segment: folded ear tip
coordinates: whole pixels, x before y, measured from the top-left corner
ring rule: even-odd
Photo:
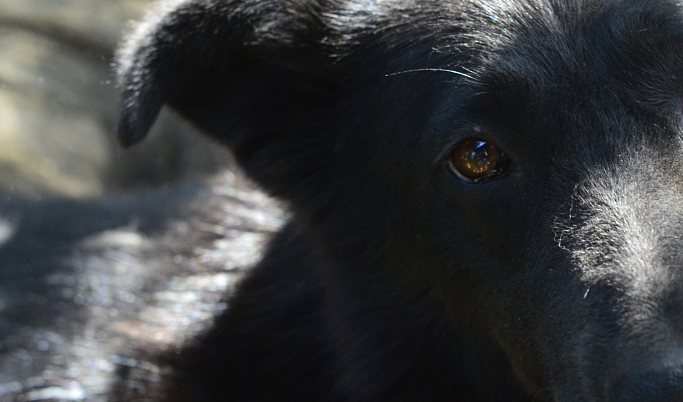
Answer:
[[[145,135],[130,129],[130,127],[120,124],[118,128],[117,137],[120,146],[124,148],[128,148],[133,146],[140,142],[144,139]]]
[[[125,148],[130,147],[142,141],[147,135],[162,107],[164,97],[161,90],[153,90],[154,86],[150,85],[143,85],[142,88],[132,86],[125,90],[121,96],[120,107],[118,115],[117,132],[117,138],[120,145]]]
[[[134,109],[128,108],[124,108],[119,115],[117,130],[117,138],[120,145],[125,148],[130,147],[142,141],[146,136],[155,118],[158,111],[145,117],[139,116]]]
[[[177,77],[181,68],[185,68],[183,62],[197,41],[205,41],[206,37],[194,38],[189,34],[195,30],[194,23],[203,24],[195,19],[200,17],[211,20],[216,0],[164,0],[159,2],[130,35],[119,50],[113,66],[117,77],[117,82],[120,92],[117,128],[117,139],[120,145],[125,148],[131,147],[144,140],[163,106],[171,95],[179,91]],[[198,10],[206,13],[197,17]]]

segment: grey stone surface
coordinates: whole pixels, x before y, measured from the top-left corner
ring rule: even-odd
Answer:
[[[153,1],[149,0],[3,0],[0,4],[0,24],[7,26],[23,27],[32,30],[42,32],[50,36],[68,38],[67,41],[84,43],[91,47],[95,46],[104,49],[113,49],[119,41],[122,28],[133,21],[140,18]]]
[[[0,5],[0,189],[13,191],[19,194],[57,194],[77,197],[92,196],[107,191],[164,183],[188,175],[211,171],[228,160],[226,154],[195,135],[190,127],[169,113],[164,113],[148,142],[132,150],[120,150],[114,140],[115,112],[117,92],[113,85],[112,60],[117,45],[149,6],[151,0],[1,0]]]

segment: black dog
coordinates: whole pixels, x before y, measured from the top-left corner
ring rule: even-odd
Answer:
[[[675,0],[394,0],[191,0],[169,2],[141,26],[119,60],[123,92],[119,137],[126,147],[141,141],[165,102],[217,140],[231,148],[246,172],[270,194],[282,200],[292,214],[288,224],[271,242],[266,256],[242,284],[213,328],[180,353],[165,388],[164,400],[209,401],[583,401],[683,401],[683,87],[683,8]]]

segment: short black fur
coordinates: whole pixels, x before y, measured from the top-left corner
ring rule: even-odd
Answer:
[[[193,341],[170,363],[175,369],[162,386],[163,400],[204,401],[429,401],[662,401],[683,399],[683,308],[681,236],[683,232],[683,109],[683,9],[675,0],[493,0],[471,1],[409,0],[190,0],[166,2],[142,24],[122,52],[119,69],[123,94],[118,138],[128,147],[143,139],[163,104],[169,105],[232,151],[249,176],[286,205],[292,216],[210,330]],[[465,183],[449,172],[447,159],[455,145],[467,137],[482,137],[503,149],[513,162],[511,171],[484,184]]]

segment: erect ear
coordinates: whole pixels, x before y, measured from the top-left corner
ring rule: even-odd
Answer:
[[[163,3],[159,12],[150,15],[131,38],[119,57],[119,83],[123,91],[119,112],[118,137],[123,146],[130,146],[144,139],[164,103],[169,105],[211,136],[230,146],[247,171],[264,185],[296,179],[282,175],[305,175],[318,168],[311,160],[324,160],[323,149],[311,150],[323,145],[317,141],[328,105],[335,100],[336,92],[334,64],[325,57],[323,43],[324,29],[308,2],[290,0],[268,1],[218,0],[176,0]],[[278,160],[298,158],[300,167],[278,166]]]

